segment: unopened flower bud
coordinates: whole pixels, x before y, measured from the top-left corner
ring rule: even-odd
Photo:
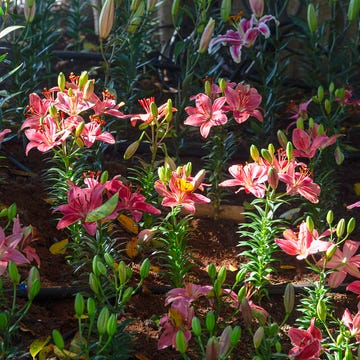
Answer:
[[[190,176],[192,171],[192,164],[193,163],[189,162],[185,165],[185,174],[186,176]]]
[[[65,76],[63,72],[60,72],[58,76],[58,86],[60,90],[60,91],[64,91],[66,84],[66,80]]]
[[[211,262],[208,266],[208,270],[207,271],[209,276],[212,281],[215,279],[216,273],[216,268],[214,264],[212,263]]]
[[[324,105],[325,109],[325,110],[328,116],[331,112],[331,101],[330,103],[329,99],[325,99]]]
[[[264,329],[261,325],[255,332],[253,336],[253,342],[255,349],[259,348],[259,347],[261,343],[265,333],[264,334]]]
[[[324,97],[324,90],[323,86],[320,85],[318,88],[317,95],[317,99],[318,97],[319,102],[323,102],[322,101]]]
[[[18,270],[17,266],[13,261],[9,261],[8,266],[8,271],[10,280],[15,284],[13,285],[18,285],[20,282],[20,278],[21,278],[19,273]]]
[[[333,211],[331,210],[329,210],[327,214],[326,219],[327,223],[330,225],[332,224],[334,217]]]
[[[85,305],[84,298],[81,293],[77,293],[75,299],[74,303],[75,313],[79,319],[84,313],[84,311]]]
[[[109,317],[109,311],[107,307],[105,306],[101,309],[97,322],[97,329],[100,336],[104,335],[107,331],[107,324]]]
[[[156,118],[158,117],[158,108],[156,104],[154,103],[156,102],[151,102],[150,105],[150,111],[153,117]]]
[[[171,169],[171,170],[175,170],[176,169],[176,165],[174,160],[169,156],[165,156],[164,163],[166,166],[167,167]]]
[[[36,12],[36,3],[33,1],[26,1],[24,5],[24,15],[25,19],[28,23],[32,23],[34,19]],[[31,2],[31,6],[30,4]]]
[[[260,154],[258,149],[253,143],[250,147],[250,155],[253,160],[253,161],[257,162],[259,160]]]
[[[264,9],[264,0],[250,0],[250,6],[254,15],[258,18],[259,18],[263,15]]]
[[[52,337],[55,345],[61,350],[63,350],[65,346],[64,340],[60,332],[56,329],[55,328],[52,332]]]
[[[78,81],[78,85],[81,91],[83,89],[88,80],[88,72],[86,71],[82,71],[80,76],[79,77]]]
[[[194,335],[198,337],[201,336],[202,328],[201,329],[201,324],[199,318],[195,317],[193,317],[192,320],[192,326],[191,328]]]
[[[118,274],[120,282],[121,285],[125,284],[127,279],[127,274],[126,265],[124,261],[121,261],[118,266]]]
[[[105,2],[101,10],[99,18],[99,35],[100,39],[106,39],[109,35],[113,25],[114,19],[115,9],[115,5],[114,0],[105,0]]]
[[[356,19],[358,11],[359,11],[359,0],[350,0],[347,15],[348,19],[350,22]]]
[[[230,338],[231,338],[232,331],[232,327],[229,325],[225,327],[225,328],[221,334],[219,340],[219,357],[222,358],[227,354],[230,348],[231,344]]]
[[[174,109],[172,106],[172,101],[173,100],[169,99],[167,101],[167,107],[166,111],[165,120],[167,123],[170,123],[173,117],[173,113]]]
[[[80,137],[83,131],[85,124],[84,120],[83,122],[82,120],[79,125],[76,127],[75,132],[75,137]]]
[[[332,244],[326,251],[325,256],[326,261],[330,261],[333,256],[335,253],[337,249],[338,248],[336,244]]]
[[[150,270],[150,266],[151,266],[150,262],[148,258],[146,258],[142,263],[140,269],[140,275],[141,279],[142,279],[146,278],[149,274]]]
[[[112,269],[114,268],[114,264],[115,264],[114,260],[111,254],[107,252],[104,255],[104,259],[107,265]]]
[[[232,4],[232,0],[222,0],[221,4],[220,13],[221,18],[222,22],[226,23],[228,21],[231,11]]]
[[[286,153],[288,160],[291,160],[293,157],[293,144],[289,141],[287,144],[286,149]]]
[[[353,360],[354,358],[352,354],[352,351],[348,346],[345,350],[345,355],[344,360]]]
[[[219,282],[221,285],[225,282],[226,276],[227,275],[226,272],[226,267],[222,266],[219,271],[218,273],[218,277],[217,278]]]
[[[90,80],[88,80],[85,84],[83,92],[83,100],[87,101],[88,100],[89,100],[94,93],[94,80],[92,79]]]
[[[140,141],[138,140],[136,140],[128,146],[124,154],[124,160],[128,160],[135,154],[139,147],[140,143]]]
[[[7,313],[5,312],[0,312],[0,331],[2,331],[2,332],[6,330],[8,326],[9,322]]]
[[[345,95],[345,89],[343,88],[339,88],[335,90],[335,97],[341,100],[342,101],[344,99]],[[359,3],[360,5],[360,2]]]
[[[356,225],[356,221],[354,217],[353,217],[348,221],[347,228],[347,233],[348,235],[352,233],[354,230]]]
[[[205,53],[207,51],[215,26],[215,20],[212,18],[210,18],[203,32],[200,40],[198,52],[201,54]]]
[[[342,345],[344,340],[344,338],[343,334],[339,334],[336,339],[336,345]]]
[[[317,18],[314,5],[315,4],[311,3],[308,5],[307,14],[307,20],[309,29],[311,33],[315,33],[317,30],[318,25],[317,24]]]
[[[96,304],[94,299],[92,298],[88,298],[87,301],[87,306],[86,304],[87,312],[90,317],[94,315],[96,311]]]
[[[238,301],[240,305],[246,297],[246,295],[247,291],[245,286],[242,286],[238,292]]]
[[[241,328],[239,326],[235,326],[233,329],[231,334],[230,337],[231,346],[234,347],[239,341],[241,337]]]
[[[206,316],[205,323],[206,323],[206,327],[210,334],[211,334],[215,327],[215,316],[213,311],[209,311]]]
[[[91,289],[95,294],[99,294],[100,284],[99,280],[98,279],[94,273],[90,273],[89,276],[89,285]]]
[[[38,268],[34,266],[30,269],[27,281],[27,288],[30,289],[35,280],[40,280],[40,274],[38,269],[36,269]]]
[[[278,130],[277,134],[277,138],[280,145],[283,149],[285,149],[287,145],[288,141],[288,140],[285,134],[282,130]]]
[[[272,164],[273,160],[273,158],[270,153],[267,149],[261,149],[261,154],[264,159],[270,164]]]
[[[272,167],[270,167],[268,173],[267,177],[269,185],[270,185],[273,190],[276,190],[278,186],[279,180],[278,174],[276,170]]]
[[[115,314],[111,314],[109,318],[108,319],[106,326],[106,331],[109,337],[113,337],[115,334],[117,330],[117,318]]]
[[[184,332],[182,330],[178,330],[176,334],[175,342],[176,344],[176,348],[181,354],[185,354],[187,347],[187,343]]]
[[[134,289],[131,287],[127,287],[129,288],[126,288],[122,296],[122,302],[123,304],[127,303],[130,300],[134,293]]]
[[[250,325],[252,320],[252,313],[251,308],[248,301],[246,297],[244,297],[240,305],[240,309],[245,323],[247,324],[245,325]]]
[[[304,119],[300,117],[300,119],[299,117],[296,121],[296,127],[303,130],[304,128]]]
[[[268,146],[268,150],[272,158],[274,157],[275,152],[275,148],[273,144],[271,142]]]
[[[54,118],[55,120],[58,116],[58,112],[56,107],[52,104],[49,107],[48,111],[49,111],[50,116]]]
[[[337,165],[341,165],[343,163],[344,159],[344,154],[339,145],[337,145],[335,149],[334,156],[335,156],[335,160]]]
[[[140,1],[138,6],[134,13],[132,15],[129,21],[129,24],[127,29],[128,33],[134,33],[138,28],[141,23],[145,10],[145,5],[144,1]]]
[[[345,231],[345,219],[343,218],[341,219],[340,219],[336,227],[336,234],[338,238],[341,238]]]
[[[41,283],[39,279],[35,279],[32,283],[29,289],[28,290],[28,299],[31,301],[37,296],[40,291],[41,285]]]
[[[104,170],[101,174],[100,178],[100,182],[101,184],[105,184],[108,179],[109,174],[107,170]]]
[[[306,225],[309,231],[312,232],[314,228],[314,223],[311,217],[309,216],[307,216],[306,219]]]
[[[206,360],[218,360],[219,356],[219,349],[220,351],[219,343],[218,339],[214,336],[213,336],[209,338],[209,339],[206,346]]]
[[[218,81],[219,86],[222,92],[223,94],[226,87],[226,80],[224,78],[220,78]]]
[[[286,314],[290,314],[292,311],[294,307],[295,294],[294,287],[292,283],[288,283],[285,289],[284,296],[284,306]]]
[[[323,322],[327,321],[326,320],[327,314],[326,305],[324,301],[323,300],[319,300],[317,306],[316,310],[317,312],[318,318]]]

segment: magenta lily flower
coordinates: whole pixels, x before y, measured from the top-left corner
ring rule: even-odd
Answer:
[[[360,294],[360,280],[355,280],[346,287],[346,290],[349,291],[353,292],[357,294]]]
[[[161,180],[157,180],[154,187],[157,192],[163,197],[162,204],[164,206],[172,207],[181,206],[188,212],[194,214],[195,212],[195,203],[203,204],[205,203],[209,203],[211,200],[203,195],[194,192],[198,189],[202,189],[203,186],[202,181],[205,176],[205,172],[201,171],[194,177],[186,176],[185,173],[179,174],[173,170],[171,178],[167,184]]]
[[[321,252],[325,252],[331,245],[329,242],[321,240],[322,236],[318,236],[317,230],[310,232],[306,224],[306,222],[302,222],[298,234],[290,229],[285,230],[283,233],[283,238],[276,238],[275,243],[286,253],[290,255],[294,255],[299,260],[306,259],[309,255],[314,254]]]
[[[200,126],[200,132],[203,137],[206,138],[208,137],[210,130],[212,126],[218,126],[226,124],[228,119],[223,110],[224,105],[226,100],[225,97],[220,97],[214,100],[213,104],[211,100],[206,94],[200,93],[195,97],[196,107],[186,107],[185,110],[189,116],[187,118],[184,122],[185,125]]]
[[[318,199],[321,190],[319,185],[313,182],[313,181],[309,175],[309,170],[303,166],[300,170],[300,172],[295,171],[296,164],[294,162],[290,162],[287,168],[285,173],[278,173],[279,179],[287,185],[286,190],[287,194],[300,194],[308,200],[313,203],[318,203]]]
[[[17,248],[18,244],[22,239],[22,233],[17,233],[7,236],[5,234],[4,230],[0,226],[0,276],[3,275],[6,270],[8,264],[11,260],[16,264],[25,264],[30,262]]]
[[[157,215],[161,214],[161,211],[150,204],[147,203],[145,196],[144,196],[138,192],[132,192],[131,189],[118,179],[120,176],[116,176],[111,180],[106,182],[105,187],[109,194],[108,193],[109,198],[117,192],[119,193],[119,200],[118,204],[116,208],[116,212],[124,211],[130,211],[131,215],[136,222],[140,221],[142,217],[142,212],[145,212]]]
[[[290,339],[293,346],[288,355],[294,360],[315,360],[319,359],[320,354],[321,350],[321,344],[322,336],[321,332],[315,325],[315,319],[313,318],[308,329],[306,330],[302,329],[292,328],[288,331],[288,335]]]
[[[237,186],[241,186],[236,192],[243,190],[247,193],[251,193],[258,198],[262,198],[265,196],[266,186],[265,182],[267,181],[268,167],[254,163],[250,163],[244,166],[242,165],[234,165],[229,168],[229,173],[235,178],[233,179],[226,180],[219,184],[219,186],[226,187]]]
[[[352,204],[347,206],[347,210],[348,208],[349,210],[355,208],[356,207],[360,207],[360,201],[359,201],[357,202],[356,202]]]
[[[159,338],[158,343],[158,349],[163,349],[170,346],[176,349],[176,334],[178,330],[182,330],[184,332],[185,338],[187,342],[191,339],[191,330],[190,332],[193,316],[194,318],[194,311],[187,301],[178,300],[172,303],[169,313],[160,319],[159,324],[162,328],[163,331]]]
[[[360,254],[355,255],[360,245],[360,243],[352,240],[346,240],[343,246],[342,252],[338,247],[335,253],[332,257],[326,264],[326,268],[332,269],[336,270],[330,274],[329,278],[328,283],[330,287],[336,287],[340,285],[344,280],[347,274],[355,277],[360,279]]]
[[[0,134],[0,143],[3,142],[4,138],[5,138],[6,134],[10,133],[12,131],[9,129],[5,129],[1,131]]]
[[[45,117],[48,113],[49,106],[51,105],[52,101],[50,98],[41,98],[37,93],[31,93],[29,96],[29,104],[26,109],[25,115],[26,119],[22,125],[20,130],[22,130],[28,127],[31,128],[36,128],[40,125],[41,119]]]
[[[224,111],[231,111],[233,115],[235,121],[240,124],[246,121],[251,116],[256,118],[257,120],[262,121],[263,117],[261,113],[258,109],[262,101],[262,97],[255,88],[243,84],[239,84],[234,88],[229,87],[231,86],[226,86],[224,92],[226,100],[228,105],[224,106]]]
[[[91,147],[95,142],[96,141],[101,141],[106,143],[113,144],[115,143],[115,140],[112,134],[108,132],[102,132],[101,125],[95,121],[91,121],[91,122],[85,124],[83,130],[81,134],[81,137],[86,147]]]
[[[104,188],[104,184],[98,184],[93,187],[85,188],[81,188],[76,185],[73,185],[68,192],[68,204],[58,206],[53,210],[62,212],[64,216],[60,220],[57,225],[57,229],[62,229],[80,220],[83,226],[89,235],[95,236],[97,224],[96,222],[85,222],[87,215],[102,205],[103,201],[103,197],[102,195]]]
[[[168,305],[173,302],[181,300],[182,301],[187,301],[189,304],[194,301],[198,299],[199,297],[207,295],[213,288],[212,286],[204,286],[191,283],[186,283],[184,288],[175,288],[170,290],[167,294],[167,296],[165,300],[165,305]]]

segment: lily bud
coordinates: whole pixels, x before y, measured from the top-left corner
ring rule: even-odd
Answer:
[[[208,274],[211,280],[213,281],[215,279],[216,273],[216,268],[214,264],[212,263],[211,262],[208,266]]]
[[[331,112],[331,101],[330,103],[329,99],[325,99],[324,105],[325,109],[325,110],[328,116]]]
[[[83,121],[76,127],[75,132],[75,137],[80,137],[83,131],[85,124],[85,122]]]
[[[95,294],[99,294],[100,284],[99,280],[98,279],[94,273],[90,273],[89,278],[89,285],[91,289]]]
[[[210,334],[211,334],[215,327],[215,316],[213,311],[209,311],[206,316],[205,323],[206,323],[206,327]]]
[[[24,5],[24,16],[25,18],[28,23],[32,23],[34,19],[36,11],[36,4],[33,0],[31,1],[26,1]]]
[[[334,215],[332,210],[329,210],[326,217],[326,220],[329,225],[331,225],[333,221]]]
[[[319,85],[317,93],[317,97],[319,101],[319,102],[323,102],[322,101],[324,97],[324,89],[321,85],[320,87]]]
[[[208,80],[206,80],[204,84],[204,91],[206,95],[210,97],[211,95],[211,87],[212,89],[211,82]]]
[[[189,162],[185,165],[185,172],[186,176],[190,176],[192,171],[192,164],[193,163]]]
[[[232,0],[222,0],[220,12],[221,18],[221,19],[225,24],[228,20],[231,12],[232,3]]]
[[[125,159],[123,160],[128,160],[135,154],[139,147],[141,141],[137,140],[136,141],[130,144],[126,150],[123,157]]]
[[[223,94],[226,87],[226,80],[224,78],[220,78],[218,81],[219,86],[222,92]]]
[[[221,358],[225,356],[229,350],[231,345],[231,340],[230,340],[232,332],[232,328],[229,324],[223,331],[219,339],[219,348],[220,346],[219,353],[219,357]]]
[[[303,117],[302,119],[301,117],[297,119],[296,123],[296,127],[303,130],[304,128],[304,122]]]
[[[199,337],[200,336],[202,331],[201,324],[199,318],[195,317],[193,317],[192,320],[192,325],[191,329],[195,336]]]
[[[279,130],[278,129],[277,136],[278,140],[281,147],[284,149],[286,148],[288,141],[287,137],[286,136],[283,131]]]
[[[335,253],[337,249],[337,245],[336,244],[332,244],[326,251],[325,256],[326,261],[330,261],[333,256]]]
[[[289,141],[287,144],[286,149],[286,153],[288,160],[291,160],[293,157],[293,144]]]
[[[3,331],[7,329],[9,322],[7,313],[3,312],[0,312],[0,331]]]
[[[264,159],[270,164],[272,164],[273,160],[273,158],[270,153],[267,149],[261,149],[261,154]]]
[[[215,26],[215,20],[212,18],[210,18],[202,34],[200,41],[198,52],[201,54],[205,53],[207,51]]]
[[[60,91],[64,91],[66,84],[66,80],[65,76],[63,72],[60,72],[58,76],[58,86],[60,90]]]
[[[109,317],[109,311],[107,307],[105,306],[101,309],[97,322],[97,329],[100,336],[104,335],[107,331],[107,324]]]
[[[219,349],[220,351],[219,343],[218,339],[214,336],[213,336],[209,338],[209,339],[206,346],[206,360],[217,360],[219,357]]]
[[[87,312],[90,317],[94,315],[96,311],[96,304],[94,299],[92,298],[88,298],[87,301]]]
[[[348,221],[347,228],[347,234],[351,234],[354,230],[355,229],[356,221],[354,217],[353,217]]]
[[[292,311],[294,307],[295,294],[294,287],[291,283],[288,283],[285,289],[284,296],[284,306],[286,314],[290,314]]]
[[[218,273],[218,277],[217,278],[219,282],[221,285],[225,282],[226,276],[226,267],[222,266],[219,271]]]
[[[309,231],[312,232],[314,228],[314,223],[311,217],[309,216],[307,216],[306,221],[306,225]]]
[[[345,231],[345,219],[343,218],[341,219],[340,219],[336,227],[336,234],[338,238],[341,238]]]
[[[317,305],[317,309],[316,307],[317,314],[319,318],[322,322],[325,322],[326,320],[327,315],[326,306],[325,302],[323,300],[319,300],[318,304]]]
[[[63,350],[65,346],[64,340],[60,332],[56,329],[55,328],[52,332],[52,337],[55,345],[61,350]]]
[[[106,326],[106,330],[109,337],[113,337],[115,335],[117,328],[117,318],[115,314],[111,314],[107,322]]]
[[[250,2],[250,6],[254,15],[258,18],[259,18],[263,15],[264,9],[264,0],[249,0]]]
[[[107,170],[104,170],[101,174],[100,178],[100,182],[101,184],[105,184],[108,179],[109,174]]]
[[[83,92],[83,98],[85,101],[89,100],[92,95],[93,95],[94,91],[94,80],[92,79],[93,80],[88,80],[85,84]]]
[[[51,104],[48,110],[51,117],[53,117],[55,120],[58,116],[58,113],[56,107],[52,104]]]
[[[253,161],[257,162],[258,161],[260,156],[258,148],[254,145],[252,144],[250,147],[250,155],[253,160]]]
[[[79,293],[76,294],[74,305],[75,311],[75,312],[78,318],[79,318],[84,314],[84,310],[85,306],[84,297]]]
[[[146,258],[142,263],[140,269],[140,275],[141,279],[142,279],[146,278],[149,274],[150,270],[150,262],[148,258]]]
[[[17,265],[12,261],[9,261],[8,266],[8,271],[10,280],[15,284],[13,285],[18,285],[20,282],[20,275],[18,271]]]
[[[88,72],[86,71],[82,71],[80,76],[78,80],[78,85],[81,91],[83,89],[88,80]]]
[[[106,39],[109,35],[112,28],[114,22],[115,6],[114,0],[105,0],[105,2],[101,10],[101,12],[99,18],[99,35],[100,39]]]
[[[268,173],[268,182],[272,189],[275,190],[277,189],[279,181],[279,179],[277,171],[272,167],[270,167]]]
[[[145,5],[144,1],[140,1],[139,5],[136,10],[131,17],[127,31],[130,33],[134,33],[138,28],[141,23],[145,10]]]
[[[315,33],[317,30],[318,25],[317,24],[317,19],[314,4],[310,3],[308,6],[307,13],[307,20],[309,29],[311,33]]]
[[[126,280],[127,280],[127,276],[126,265],[124,261],[121,261],[118,266],[118,274],[120,282],[121,285],[125,284]]]
[[[337,165],[341,165],[343,163],[344,159],[344,154],[339,146],[336,146],[334,154],[336,162]]]
[[[132,287],[128,287],[124,292],[122,298],[122,303],[124,304],[130,300],[134,293],[134,289]]]
[[[235,326],[232,331],[230,338],[231,346],[236,346],[236,345],[239,341],[241,337],[241,328],[239,326]]]
[[[187,347],[187,343],[184,332],[182,330],[178,330],[176,334],[175,342],[176,344],[176,348],[181,354],[185,354]]]
[[[264,327],[260,326],[255,332],[253,336],[253,342],[255,349],[259,348],[259,347],[261,343],[265,333],[264,331]]]

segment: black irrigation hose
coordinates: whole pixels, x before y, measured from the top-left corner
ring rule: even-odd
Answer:
[[[55,287],[53,288],[41,288],[39,294],[36,296],[35,301],[52,300],[59,300],[74,297],[77,293],[82,292],[87,292],[91,290],[86,287]],[[156,295],[163,295],[173,288],[167,285],[157,285],[155,286],[146,286],[146,291],[141,287],[138,292],[140,294],[149,292]],[[273,295],[283,295],[285,291],[287,285],[285,282],[284,284],[272,285],[267,286],[266,288],[270,296]],[[293,284],[294,288],[296,294],[302,294],[306,293],[306,288],[312,289],[314,287],[309,284]],[[347,293],[346,288],[349,284],[343,284],[339,286],[330,290],[331,293]],[[28,298],[28,293],[26,289],[17,290],[16,295],[20,298]],[[10,294],[14,291],[11,289],[7,289],[3,291],[8,294]]]

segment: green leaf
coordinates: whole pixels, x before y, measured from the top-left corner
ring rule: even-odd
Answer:
[[[44,349],[47,344],[50,340],[50,336],[49,336],[45,339],[37,339],[31,343],[30,348],[30,353],[33,358],[34,359],[40,351]]]
[[[94,222],[104,218],[111,214],[115,209],[118,203],[119,195],[117,192],[116,194],[112,196],[112,197],[99,207],[88,214],[85,220],[85,222]]]
[[[11,32],[21,28],[24,28],[24,26],[20,26],[14,25],[15,26],[11,26],[7,27],[0,32],[0,39],[4,37],[10,33]]]

